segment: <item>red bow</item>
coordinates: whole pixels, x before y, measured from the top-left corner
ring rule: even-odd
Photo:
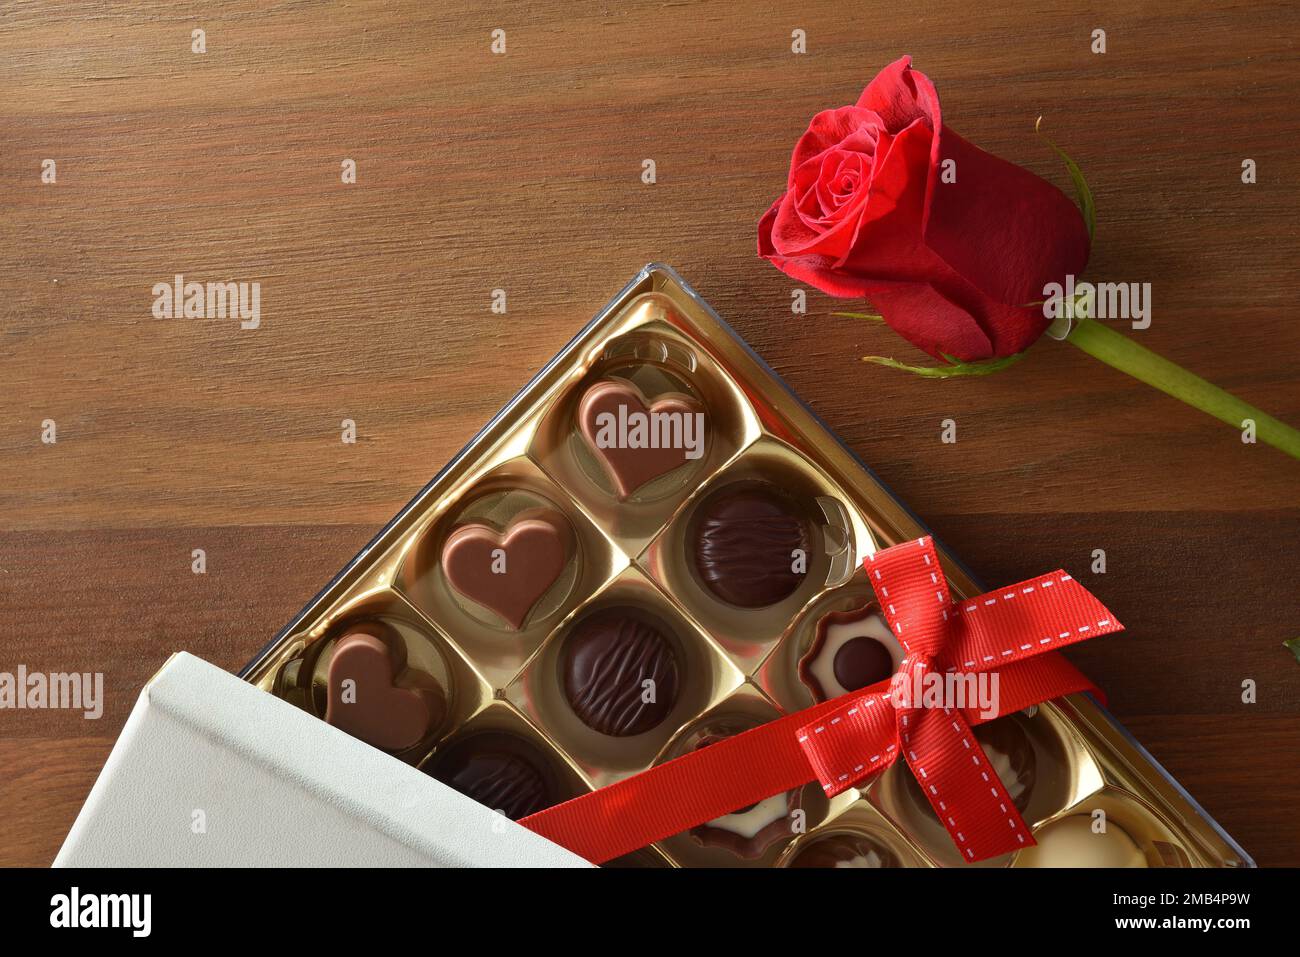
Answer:
[[[890,692],[890,681],[784,717],[521,820],[522,825],[594,862],[603,862],[815,779],[830,797],[891,765],[901,751],[938,816],[967,860],[978,861],[1035,843],[969,727],[988,719],[975,703],[933,708]],[[962,677],[969,687],[982,674],[997,677],[996,713],[1007,714],[1055,697],[1096,687],[1053,650],[1123,628],[1110,612],[1071,576],[1059,571],[953,604],[932,541],[927,537],[886,549],[868,558],[866,566],[889,624],[908,656],[893,683],[927,672]]]

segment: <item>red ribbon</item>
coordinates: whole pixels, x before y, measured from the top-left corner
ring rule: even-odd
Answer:
[[[974,862],[1034,844],[1033,837],[969,728],[986,720],[973,700],[962,707],[928,707],[903,695],[901,682],[929,672],[961,678],[972,689],[981,674],[997,675],[997,714],[1007,714],[1068,693],[1098,690],[1055,650],[1080,641],[1123,629],[1113,615],[1069,574],[1058,571],[953,604],[932,541],[927,537],[879,551],[865,563],[886,618],[907,655],[895,678],[763,725],[521,820],[521,825],[593,862],[601,863],[816,779],[831,797],[889,766],[902,754],[963,857]]]

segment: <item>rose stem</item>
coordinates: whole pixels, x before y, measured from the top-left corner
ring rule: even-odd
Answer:
[[[1256,426],[1256,438],[1300,460],[1300,432],[1142,346],[1131,339],[1093,319],[1079,318],[1066,340],[1095,358],[1236,428],[1244,428],[1243,419],[1253,419]]]

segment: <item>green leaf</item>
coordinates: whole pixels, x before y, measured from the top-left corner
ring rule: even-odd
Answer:
[[[945,366],[918,366],[906,364],[891,358],[879,356],[864,356],[862,360],[927,378],[944,379],[961,376],[981,376],[988,375],[1006,368],[1023,357],[1024,352],[1003,358],[971,363],[965,362],[945,354],[941,354],[949,364]]]
[[[1064,162],[1075,188],[1080,208],[1085,221],[1090,243],[1093,239],[1095,231],[1096,212],[1094,198],[1082,172],[1075,162],[1049,138],[1041,131],[1042,119],[1041,115],[1035,123],[1035,131]]]
[[[849,312],[834,312],[830,314],[839,317],[851,318],[867,320],[877,322],[884,322],[883,316],[876,314]]]
[[[1300,638],[1295,638],[1283,642],[1283,646],[1289,649],[1296,658],[1300,661]]]

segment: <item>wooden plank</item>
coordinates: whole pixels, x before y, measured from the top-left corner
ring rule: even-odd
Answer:
[[[1047,341],[1005,374],[938,384],[860,364],[864,353],[920,358],[884,327],[829,316],[845,304],[811,292],[807,317],[790,316],[792,281],[754,256],[754,222],[784,185],[790,147],[813,112],[852,101],[877,69],[906,51],[938,83],[948,123],[976,143],[1066,185],[1062,169],[1032,132],[1036,116],[1083,167],[1096,194],[1100,222],[1089,277],[1153,283],[1153,323],[1139,340],[1289,421],[1300,421],[1293,272],[1300,253],[1295,114],[1299,9],[1288,3],[1097,4],[1066,14],[1022,0],[997,5],[804,3],[774,16],[763,3],[564,5],[457,3],[227,4],[196,19],[137,2],[16,6],[0,17],[0,182],[4,182],[0,264],[0,666],[104,671],[108,710],[97,723],[58,713],[0,712],[0,863],[49,862],[143,681],[173,649],[185,647],[231,669],[242,663],[645,261],[676,265],[841,436],[990,583],[1062,565],[1086,571],[1092,548],[1106,549],[1109,568],[1094,584],[1131,632],[1078,650],[1074,658],[1110,690],[1116,712],[1263,863],[1300,864],[1300,836],[1284,810],[1300,801],[1295,774],[1267,777],[1300,743],[1300,670],[1278,645],[1295,634],[1293,591],[1300,483],[1295,463],[1061,345]],[[152,286],[174,277],[262,282],[262,324],[152,319]],[[209,575],[189,573],[190,549],[208,549]],[[1240,705],[1240,681],[1258,681],[1259,704]],[[508,290],[508,317],[489,311],[494,288]],[[942,419],[958,420],[957,445],[939,443]],[[489,53],[491,29],[507,30],[507,55]],[[357,185],[340,184],[342,159],[358,160]],[[193,27],[207,30],[207,54],[189,52]],[[1240,183],[1242,159],[1257,161],[1258,184]],[[807,55],[789,53],[794,28],[808,33]],[[1095,27],[1107,30],[1108,53],[1088,51]],[[58,161],[57,185],[39,182],[45,158]],[[340,442],[342,419],[357,421],[358,444]],[[43,419],[57,422],[58,444],[40,442]],[[657,162],[655,185],[639,180],[644,158]]]

